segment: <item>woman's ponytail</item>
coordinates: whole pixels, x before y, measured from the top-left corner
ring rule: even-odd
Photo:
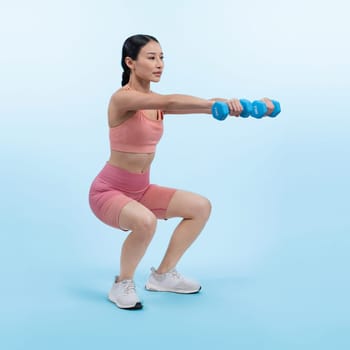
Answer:
[[[126,70],[125,69],[122,75],[122,81],[121,85],[124,86],[129,82],[130,76],[130,69]]]

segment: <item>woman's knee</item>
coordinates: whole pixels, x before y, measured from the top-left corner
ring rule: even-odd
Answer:
[[[136,218],[133,231],[137,231],[137,232],[146,236],[151,237],[154,235],[156,229],[157,223],[157,219],[155,215],[151,212],[147,212],[146,214],[140,215],[140,216]]]
[[[178,190],[173,197],[169,205],[167,212],[167,217],[182,217],[186,219],[199,219],[205,221],[209,218],[211,211],[212,206],[210,201],[205,197],[201,195],[185,191]]]
[[[210,200],[205,197],[201,196],[200,195],[198,199],[196,202],[195,207],[195,211],[194,215],[202,218],[206,220],[209,218],[211,212],[212,206]]]
[[[138,208],[128,208],[121,213],[119,222],[120,226],[124,229],[129,230],[137,234],[140,239],[150,240],[153,236],[155,232],[157,224],[157,218],[152,212],[145,208],[140,209]]]

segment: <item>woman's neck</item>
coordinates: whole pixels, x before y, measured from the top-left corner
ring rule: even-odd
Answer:
[[[146,93],[152,92],[150,90],[150,83],[149,81],[139,80],[133,79],[131,77],[127,85],[130,89]]]

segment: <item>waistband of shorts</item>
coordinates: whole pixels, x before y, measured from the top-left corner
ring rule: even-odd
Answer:
[[[107,182],[113,186],[121,190],[133,192],[138,192],[144,190],[150,183],[150,174],[149,170],[144,173],[132,173],[125,169],[112,165],[107,162],[103,168],[98,175],[98,179],[99,178]]]

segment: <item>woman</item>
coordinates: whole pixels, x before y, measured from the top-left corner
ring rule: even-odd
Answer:
[[[164,68],[162,48],[156,38],[148,35],[135,35],[128,38],[123,45],[121,62],[123,69],[122,87],[113,94],[110,100],[108,112],[111,152],[108,162],[92,183],[89,196],[91,209],[100,220],[113,227],[130,232],[123,244],[120,259],[120,274],[116,277],[108,298],[121,309],[141,309],[142,304],[136,293],[133,277],[136,269],[148,246],[156,230],[157,219],[166,219],[176,217],[183,218],[174,231],[163,259],[157,269],[152,268],[150,277],[146,284],[146,290],[182,293],[198,293],[201,288],[200,284],[179,274],[176,269],[178,261],[203,229],[210,215],[211,207],[209,200],[195,193],[149,184],[150,167],[155,155],[156,146],[162,135],[164,114],[181,114],[202,113],[211,114],[211,107],[215,101],[226,101],[230,109],[230,115],[239,116],[242,111],[242,107],[238,99],[215,99],[209,100],[181,94],[161,95],[150,91],[150,82],[159,82]],[[272,103],[267,99],[268,113],[274,109]]]

